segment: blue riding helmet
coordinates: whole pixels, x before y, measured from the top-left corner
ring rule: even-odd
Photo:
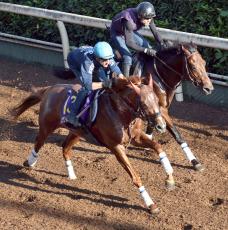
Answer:
[[[109,44],[109,43],[102,41],[104,42],[98,42],[94,47],[94,55],[99,58],[107,60],[113,58],[114,56],[112,48]]]

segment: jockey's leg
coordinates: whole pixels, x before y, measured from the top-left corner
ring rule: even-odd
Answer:
[[[74,104],[71,109],[73,110],[69,112],[71,113],[67,113],[65,119],[66,117],[66,125],[69,125],[75,127],[81,127],[81,123],[79,121],[79,117],[77,117],[77,113],[78,114],[81,107],[88,93],[88,90],[82,88],[77,92],[76,101],[75,100]]]
[[[129,77],[130,75],[130,73],[131,65],[130,65],[127,63],[123,62],[122,64],[123,64],[122,68],[122,72],[125,77]]]
[[[133,181],[133,183],[137,186],[142,197],[147,207],[151,213],[155,213],[154,214],[159,212],[159,210],[157,206],[151,198],[143,185],[141,179],[135,171],[131,164],[130,163],[128,158],[125,152],[125,150],[124,146],[120,145],[118,145],[109,149],[115,154],[115,155],[117,159],[121,165],[126,171],[130,176]]]
[[[129,49],[126,44],[125,40],[123,36],[117,36],[117,35],[113,33],[111,39],[112,37],[112,43],[114,47],[120,54],[122,58],[121,63],[122,61],[122,69],[121,67],[122,72],[125,77],[129,77],[130,73],[130,71],[132,63],[132,55]]]
[[[151,46],[148,40],[140,34],[138,32],[134,32],[134,39],[137,44],[138,45],[142,47],[149,48],[151,47]]]

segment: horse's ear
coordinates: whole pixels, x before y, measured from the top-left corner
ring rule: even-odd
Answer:
[[[184,45],[181,45],[181,48],[184,53],[188,56],[192,54],[191,53],[187,48],[186,49]]]
[[[140,95],[140,88],[130,81],[130,83],[135,92],[139,95]]]
[[[152,74],[149,74],[149,80],[148,84],[152,89],[153,87],[153,83]]]

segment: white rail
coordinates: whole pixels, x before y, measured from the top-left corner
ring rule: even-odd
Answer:
[[[20,5],[0,2],[0,11],[2,11],[37,17],[39,17],[59,21],[87,26],[105,29],[106,25],[110,25],[110,20],[80,15],[69,13],[52,10],[38,8]],[[162,37],[168,40],[174,41],[185,42],[192,42],[198,45],[208,47],[217,48],[221,49],[228,50],[228,39],[209,36],[196,34],[177,31],[161,28],[157,28],[161,33]],[[152,33],[147,29],[142,29],[144,30],[139,31],[144,35],[152,37]]]

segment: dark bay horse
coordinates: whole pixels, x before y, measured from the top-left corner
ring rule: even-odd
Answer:
[[[158,208],[147,192],[140,178],[131,164],[126,154],[126,150],[125,145],[129,144],[131,138],[137,145],[154,148],[158,154],[162,153],[161,148],[144,133],[140,122],[136,121],[141,119],[149,121],[153,120],[160,128],[163,132],[165,128],[165,123],[159,110],[158,99],[154,93],[153,88],[152,77],[147,85],[141,83],[140,77],[132,77],[128,79],[116,79],[113,88],[104,92],[99,98],[99,109],[96,119],[93,124],[89,129],[92,134],[96,139],[110,150],[116,157],[118,161],[130,176],[134,184],[138,189],[149,211],[152,213],[158,212]],[[61,116],[62,108],[67,97],[67,91],[73,87],[73,85],[65,84],[61,84],[49,87],[35,91],[11,111],[15,119],[32,106],[40,102],[39,123],[39,132],[36,138],[34,148],[30,154],[26,163],[29,167],[34,167],[38,159],[38,152],[43,145],[48,135],[56,129],[60,127],[68,128],[70,131],[63,144],[63,156],[65,160],[68,173],[70,179],[77,179],[72,165],[71,158],[72,154],[71,150],[74,144],[78,143],[81,137],[85,137],[85,130],[80,128],[70,129],[61,124]],[[165,158],[166,166],[171,167],[168,158]]]
[[[214,89],[211,81],[207,74],[205,66],[206,64],[205,60],[202,57],[194,44],[179,44],[179,45],[157,52],[156,57],[152,58],[148,56],[143,55],[139,58],[143,61],[144,65],[143,73],[146,75],[151,74],[153,77],[153,87],[156,94],[159,99],[159,103],[163,118],[164,118],[167,124],[167,128],[174,138],[181,147],[186,157],[191,163],[193,165],[194,169],[200,171],[204,169],[202,165],[199,161],[193,154],[188,145],[179,132],[173,122],[168,112],[169,108],[174,96],[176,88],[183,80],[190,80],[194,85],[202,88],[203,92],[207,95],[211,93]]]

